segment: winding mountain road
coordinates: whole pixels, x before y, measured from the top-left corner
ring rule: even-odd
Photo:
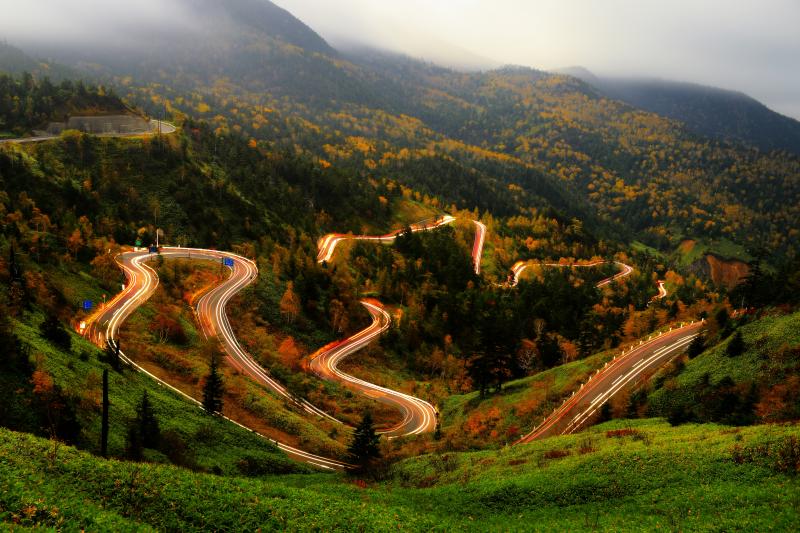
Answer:
[[[481,268],[481,261],[487,228],[483,223],[477,220],[472,220],[476,227],[476,232],[472,252],[472,257],[475,274],[480,276]]]
[[[218,338],[226,355],[227,362],[241,372],[267,387],[310,414],[337,421],[305,400],[294,397],[280,383],[275,380],[240,346],[233,332],[225,312],[225,307],[232,296],[251,283],[257,277],[257,268],[252,261],[236,254],[211,250],[165,247],[161,249],[161,257],[218,261],[229,260],[230,277],[199,298],[196,308],[199,321],[206,336]],[[155,258],[156,254],[145,252],[128,252],[120,255],[118,261],[127,278],[127,283],[123,291],[97,312],[85,320],[84,334],[102,348],[116,338],[122,323],[153,294],[159,283],[157,272],[145,262]],[[346,463],[313,454],[273,439],[269,439],[282,450],[294,458],[325,469],[344,469],[348,467]],[[123,361],[168,387],[202,408],[199,401],[152,374],[121,353]],[[240,426],[246,427],[237,422],[225,417]]]
[[[363,235],[353,235],[332,233],[324,235],[318,242],[318,252],[317,261],[321,263],[330,261],[337,246],[340,242],[348,240],[359,240],[386,243],[392,242],[405,231],[405,227],[391,232],[384,235],[375,236]],[[412,232],[426,231],[440,227],[451,223],[455,221],[455,217],[448,215],[442,215],[441,217],[437,217],[410,225],[409,227]]]
[[[590,421],[601,407],[616,394],[681,353],[697,334],[701,324],[693,323],[671,331],[641,344],[610,363],[540,425],[517,442],[523,443],[553,435],[572,433]],[[340,422],[302,398],[294,397],[241,347],[231,327],[225,309],[230,298],[257,279],[258,269],[253,261],[232,253],[203,249],[165,247],[160,250],[161,257],[224,262],[231,271],[228,278],[204,294],[197,302],[195,310],[204,334],[218,339],[230,365],[270,389],[308,414]],[[425,433],[435,430],[438,417],[436,409],[427,401],[362,380],[339,370],[338,365],[344,358],[370,343],[390,327],[391,318],[377,301],[361,301],[373,319],[367,328],[318,352],[310,360],[310,369],[321,378],[340,382],[375,400],[397,408],[403,415],[403,421],[382,433],[391,438]],[[159,283],[158,274],[145,262],[156,257],[154,253],[135,251],[121,254],[117,260],[128,281],[122,292],[85,321],[84,334],[102,348],[115,339],[124,320],[152,295]],[[403,230],[379,236],[329,234],[319,240],[318,262],[330,261],[338,242],[351,239],[391,243]],[[347,463],[313,454],[273,439],[269,439],[291,457],[325,469],[347,469]],[[510,285],[515,285],[524,269],[533,264],[551,267],[595,267],[610,262],[598,261],[581,264],[519,262],[512,267]],[[473,221],[477,227],[472,255],[476,275],[480,273],[480,263],[487,227],[478,221]],[[199,401],[155,376],[121,353],[125,362],[201,407]],[[424,231],[454,222],[454,217],[446,215],[434,220],[412,225],[411,231]],[[631,273],[634,268],[619,261],[614,261],[621,271],[597,283],[599,288]],[[663,282],[659,282],[659,298],[666,296]],[[243,424],[227,419],[244,428]]]
[[[516,443],[526,443],[547,437],[574,433],[591,421],[601,407],[618,393],[631,387],[640,380],[685,351],[689,344],[698,334],[703,325],[703,321],[688,323],[651,338],[632,348],[610,362],[568,399],[536,428]]]
[[[369,383],[340,371],[337,366],[342,359],[363,347],[389,328],[391,318],[377,303],[362,302],[373,316],[373,323],[363,331],[317,354],[310,363],[312,371],[324,378],[341,382],[378,401],[398,408],[404,415],[403,423],[385,433],[391,438],[402,435],[415,434],[434,430],[438,414],[433,406],[421,399]],[[560,429],[560,423],[568,413],[575,411],[574,418],[568,421],[564,430],[572,432],[590,419],[603,403],[628,386],[634,383],[647,372],[663,364],[685,347],[694,335],[687,337],[679,336],[674,344],[664,345],[679,333],[670,334],[648,342],[625,356],[623,360],[615,360],[611,368],[604,370],[602,379],[593,381],[591,387],[570,401],[568,409],[554,418],[548,419],[545,426],[519,441],[524,442],[550,434]],[[508,285],[514,286],[525,269],[533,265],[568,268],[591,268],[610,263],[617,265],[619,272],[598,282],[596,287],[602,287],[633,273],[633,267],[620,261],[597,260],[586,263],[544,263],[529,261],[519,261],[513,265]],[[381,236],[347,236],[340,234],[328,234],[319,240],[318,262],[330,261],[338,242],[346,239],[391,242],[402,230]],[[485,225],[473,219],[476,228],[472,257],[476,274],[480,274],[480,264],[486,233]],[[434,225],[421,223],[414,226],[413,231],[432,229],[453,221],[453,217],[447,216]],[[655,298],[662,298],[667,295],[663,283],[659,281],[659,295]],[[589,390],[595,391],[596,395],[584,402]]]
[[[429,402],[404,393],[373,384],[345,373],[338,369],[338,365],[344,358],[365,346],[388,329],[391,324],[391,316],[376,302],[361,301],[373,318],[372,324],[360,332],[314,355],[310,363],[311,370],[322,378],[339,382],[379,402],[395,407],[403,414],[403,420],[397,426],[381,432],[391,439],[402,436],[413,435],[429,432],[435,429],[439,413]],[[360,240],[384,243],[393,242],[405,229],[400,229],[381,236],[335,234],[327,234],[318,241],[318,253],[317,260],[321,263],[330,261],[338,243],[347,240]],[[480,273],[480,259],[485,238],[486,226],[476,220],[476,236],[472,252],[475,273]],[[454,222],[456,218],[450,215],[443,216],[410,225],[411,232],[432,230]]]
[[[345,373],[338,369],[338,365],[344,358],[365,346],[388,329],[391,324],[391,317],[377,302],[361,301],[372,317],[373,321],[367,328],[331,347],[323,350],[314,356],[310,363],[311,370],[322,378],[340,382],[379,402],[395,407],[403,413],[404,418],[396,427],[380,432],[390,438],[424,433],[435,430],[438,413],[430,403],[410,395],[373,384]]]
[[[524,270],[531,266],[539,266],[569,268],[590,268],[612,263],[619,267],[620,271],[616,274],[602,280],[596,284],[598,288],[609,284],[615,280],[630,275],[633,271],[633,267],[619,261],[608,261],[599,260],[588,263],[561,263],[526,261],[519,261],[514,264],[511,269],[511,278],[508,283],[513,287],[519,282],[520,276]]]
[[[177,128],[172,124],[164,121],[156,120],[150,120],[151,130],[147,132],[125,133],[109,133],[89,134],[96,137],[113,138],[135,138],[143,135],[170,134],[175,132]],[[0,139],[0,144],[23,144],[37,142],[47,141],[60,138],[60,135],[46,135],[42,136],[37,136],[6,139]]]

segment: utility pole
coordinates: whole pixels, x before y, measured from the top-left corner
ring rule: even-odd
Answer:
[[[109,396],[108,373],[108,369],[103,369],[103,388],[102,405],[101,440],[101,454],[104,458],[107,456],[109,425]]]
[[[108,343],[109,345],[109,357],[111,365],[114,369],[118,371],[121,369],[120,346],[120,341],[113,339],[109,339]]]
[[[153,204],[154,223],[156,235],[156,246],[158,249],[159,243],[159,233],[160,231],[158,225],[158,219],[160,212],[160,203],[156,196],[153,200]]]

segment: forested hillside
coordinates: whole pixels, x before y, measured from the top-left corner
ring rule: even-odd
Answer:
[[[741,145],[718,143],[691,134],[679,123],[600,96],[593,88],[573,78],[511,67],[485,73],[460,73],[396,57],[341,58],[270,44],[257,65],[250,65],[246,55],[230,56],[227,61],[181,66],[178,72],[154,76],[152,69],[141,72],[134,81],[124,76],[109,77],[124,86],[127,96],[143,106],[160,105],[209,120],[220,131],[231,131],[278,145],[290,144],[314,154],[323,162],[352,168],[365,175],[395,175],[407,185],[432,192],[465,208],[495,209],[503,205],[494,199],[514,194],[514,205],[547,203],[587,218],[591,212],[656,246],[669,250],[687,237],[727,238],[750,247],[763,246],[776,253],[796,244],[797,232],[778,229],[797,226],[798,174],[800,167],[796,155],[762,153]],[[273,41],[271,36],[250,34],[251,44]],[[470,179],[450,180],[453,174]],[[493,194],[485,195],[485,182]]]
[[[622,101],[639,108],[681,121],[693,132],[714,138],[739,141],[759,148],[766,152],[774,150],[784,150],[800,155],[800,122],[772,111],[756,100],[742,93],[690,83],[685,83],[656,79],[599,77],[579,67],[560,71],[580,78],[608,97]]]
[[[8,287],[7,310],[20,325],[36,328],[44,316],[70,324],[82,316],[77,306],[84,297],[99,302],[101,293],[114,294],[122,277],[113,256],[126,245],[154,242],[157,228],[163,230],[162,243],[237,251],[256,260],[260,270],[258,283],[239,298],[233,321],[255,358],[297,394],[324,405],[334,400],[350,412],[364,409],[335,387],[320,388],[319,381],[303,370],[305,357],[322,345],[364,327],[367,317],[359,301],[364,294],[376,296],[393,310],[395,326],[380,345],[351,361],[355,372],[371,366],[370,359],[380,356],[388,372],[375,378],[406,389],[402,375],[429,400],[440,404],[450,393],[474,389],[483,394],[499,391],[507,380],[526,376],[634,339],[654,327],[708,310],[721,298],[693,275],[685,278],[645,253],[627,252],[623,242],[603,240],[577,218],[565,218],[553,209],[526,208],[526,215],[507,217],[484,216],[488,229],[482,276],[475,276],[470,254],[476,215],[387,178],[366,180],[354,169],[323,164],[307,156],[266,149],[233,133],[214,133],[207,124],[186,120],[180,134],[129,139],[98,138],[68,131],[59,139],[39,144],[7,145],[0,150],[3,228],[3,277]],[[173,373],[181,368],[176,361],[154,356],[147,345],[153,342],[176,354],[189,353],[199,362],[206,352],[180,302],[195,290],[191,276],[209,280],[207,273],[160,267],[166,292],[124,334],[130,353]],[[316,240],[327,231],[379,231],[445,210],[457,216],[458,224],[429,233],[403,233],[392,247],[363,243],[339,251],[331,263],[317,264]],[[592,285],[615,269],[546,269],[520,281],[514,291],[502,285],[516,260],[563,258],[616,257],[635,264],[639,272],[602,291]],[[659,306],[648,306],[660,276],[666,276],[672,295]],[[99,98],[101,89],[62,84],[67,99],[85,90],[89,98]],[[50,98],[28,77],[11,83],[33,83],[30,100],[36,105]],[[76,276],[92,282],[75,285]]]
[[[721,117],[720,109],[672,87],[658,104],[620,100],[575,77],[513,66],[466,73],[379,51],[339,52],[294,15],[266,0],[163,0],[153,25],[121,24],[120,38],[93,46],[94,34],[57,42],[31,37],[24,51],[0,43],[0,522],[14,528],[69,530],[588,530],[791,530],[798,521],[800,446],[800,156],[774,149],[783,124],[750,114],[753,103],[734,102],[731,115],[698,129],[696,116]],[[119,113],[165,119],[147,133],[92,135],[69,129],[54,137],[35,132],[68,115]]]
[[[114,259],[121,246],[154,239],[157,224],[175,243],[240,249],[251,255],[273,256],[276,270],[285,262],[295,268],[314,267],[315,246],[307,231],[316,231],[315,213],[307,205],[351,199],[351,211],[327,222],[343,226],[360,224],[363,216],[381,218],[384,212],[374,190],[355,184],[332,169],[323,171],[301,158],[273,153],[270,158],[248,146],[244,140],[230,137],[215,138],[205,126],[190,124],[187,136],[105,140],[71,131],[50,142],[26,145],[7,144],[0,147],[0,215],[2,219],[0,276],[6,289],[2,291],[2,338],[7,347],[0,368],[0,386],[8,400],[0,410],[0,425],[50,436],[96,451],[99,440],[99,377],[109,360],[85,340],[70,339],[69,332],[83,316],[79,303],[86,299],[98,305],[116,292],[123,277]],[[195,411],[195,416],[170,414],[161,441],[147,445],[165,455],[147,456],[198,469],[237,469],[237,461],[251,460],[263,469],[291,469],[272,447],[257,438],[241,447],[226,437],[231,428],[203,422],[203,415]],[[175,409],[188,409],[184,402],[154,389],[155,383],[131,376],[128,371],[112,378],[114,410],[110,451],[115,455],[133,457],[125,429],[142,389],[150,392],[155,411],[165,417]],[[140,331],[156,344],[162,327],[170,328],[169,342],[177,347],[207,354],[207,345],[192,345],[181,323],[183,307],[160,304],[152,321]],[[105,113],[122,104],[117,98],[103,96],[100,89],[65,83],[57,87],[65,101],[89,100]],[[267,396],[258,408],[283,421],[280,431],[313,436],[317,430]],[[28,77],[8,81],[12,86],[30,83],[26,100],[37,110],[51,100],[46,81],[39,84]],[[328,324],[324,310],[309,315],[303,329],[314,332]],[[342,447],[319,434],[314,445]],[[198,444],[195,432],[205,432],[210,446]],[[278,292],[285,283],[276,280],[269,286]],[[135,357],[134,341],[138,336],[131,334],[130,354]],[[348,301],[329,285],[332,297]]]
[[[6,244],[34,259],[43,281],[26,284],[47,286],[47,265],[89,265],[109,291],[120,277],[107,251],[135,241],[152,242],[159,226],[170,243],[236,250],[260,261],[264,282],[241,298],[242,312],[235,319],[257,356],[298,393],[315,395],[314,380],[300,373],[303,356],[332,335],[355,332],[366,318],[358,302],[360,294],[376,295],[396,310],[396,326],[380,347],[409,380],[430,383],[427,398],[439,402],[454,391],[499,391],[503,383],[619,345],[670,321],[711,312],[726,301],[694,263],[670,254],[680,244],[701,238],[703,253],[725,257],[729,250],[755,267],[741,301],[765,304],[787,302],[786,295],[767,289],[794,275],[800,203],[800,160],[793,156],[715,142],[689,133],[681,124],[607,98],[577,79],[514,66],[483,73],[462,73],[379,52],[344,57],[289,14],[269,3],[238,0],[223,5],[202,3],[197,29],[172,36],[158,35],[145,47],[120,56],[71,47],[60,56],[115,90],[66,81],[54,86],[39,68],[35,77],[2,78],[4,120],[9,133],[22,133],[64,109],[118,109],[124,106],[113,92],[159,117],[165,112],[184,127],[178,136],[122,141],[67,134],[59,142],[5,149],[0,160],[5,194]],[[471,273],[469,251],[474,228],[464,223],[431,235],[403,235],[391,249],[358,243],[330,265],[315,263],[315,241],[327,231],[380,232],[414,220],[398,214],[419,210],[432,213],[450,212],[463,220],[480,217],[489,225],[483,277]],[[499,286],[516,260],[615,258],[633,263],[637,273],[606,290],[594,289],[593,282],[612,272],[562,270],[537,272],[511,293]],[[37,304],[54,313],[67,298],[56,290]],[[652,306],[657,279],[666,279],[669,297]],[[209,34],[197,51],[192,31]],[[350,364],[368,367],[375,352]],[[11,53],[14,65],[37,63]],[[397,375],[376,376],[393,383]],[[286,313],[281,301],[295,302]]]
[[[489,210],[499,215],[523,213],[527,207],[551,207],[586,221],[601,235],[621,234],[672,252],[684,238],[728,239],[749,248],[765,248],[768,255],[780,255],[797,244],[800,161],[793,154],[760,152],[742,145],[722,143],[693,135],[680,123],[609,99],[575,78],[522,68],[505,68],[483,73],[461,73],[386,54],[368,53],[346,57],[335,52],[304,24],[268,2],[237,0],[199,9],[196,32],[205,36],[201,43],[187,30],[152,38],[157,55],[142,49],[114,55],[86,49],[47,50],[64,61],[94,65],[86,73],[113,85],[132,102],[159,117],[162,112],[207,120],[217,132],[230,132],[275,147],[286,147],[313,155],[322,165],[348,168],[362,177],[391,177],[401,183],[467,209]]]

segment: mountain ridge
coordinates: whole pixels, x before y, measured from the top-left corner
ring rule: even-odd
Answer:
[[[605,96],[625,102],[638,108],[681,121],[692,131],[698,134],[724,140],[743,142],[765,151],[786,150],[800,155],[800,121],[774,111],[756,99],[742,92],[703,85],[698,83],[643,77],[612,77],[598,76],[583,67],[572,67],[558,71],[579,78],[595,88]]]
[[[578,78],[514,65],[484,72],[460,72],[396,55],[344,56],[317,51],[325,41],[286,11],[280,11],[277,31],[254,17],[239,25],[242,9],[268,5],[254,0],[238,0],[232,4],[212,4],[200,31],[215,19],[226,19],[198,46],[183,36],[162,53],[117,59],[91,49],[77,50],[82,65],[95,64],[91,72],[109,85],[116,86],[130,102],[157,116],[165,110],[209,122],[216,131],[234,133],[278,147],[311,153],[322,162],[352,169],[366,179],[389,172],[405,184],[467,209],[499,209],[503,216],[556,205],[565,217],[589,221],[603,235],[627,235],[663,249],[674,249],[686,237],[728,238],[751,248],[767,241],[774,250],[786,249],[798,236],[770,229],[796,225],[797,156],[759,152],[739,141],[721,141],[691,131],[686,124],[612,98]],[[282,39],[282,25],[289,25],[310,42],[309,50]]]

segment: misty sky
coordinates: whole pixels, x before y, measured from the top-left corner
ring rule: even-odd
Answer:
[[[659,77],[706,84],[746,92],[778,111],[800,119],[800,0],[275,0],[336,46],[361,43],[381,47],[440,62],[471,66],[524,65],[544,69],[555,69],[579,65],[601,74]],[[47,35],[56,42],[101,37],[105,42],[123,44],[125,32],[96,21],[115,20],[125,28],[151,28],[167,24],[170,30],[193,27],[192,14],[181,11],[173,2],[159,0],[0,0],[0,38],[23,46],[34,34],[38,40]]]
[[[360,41],[434,60],[449,58],[466,65],[475,60],[471,54],[501,64],[514,63],[548,70],[579,65],[598,73],[658,77],[702,83],[746,92],[778,111],[800,120],[800,0],[376,0],[275,0],[332,42]]]

